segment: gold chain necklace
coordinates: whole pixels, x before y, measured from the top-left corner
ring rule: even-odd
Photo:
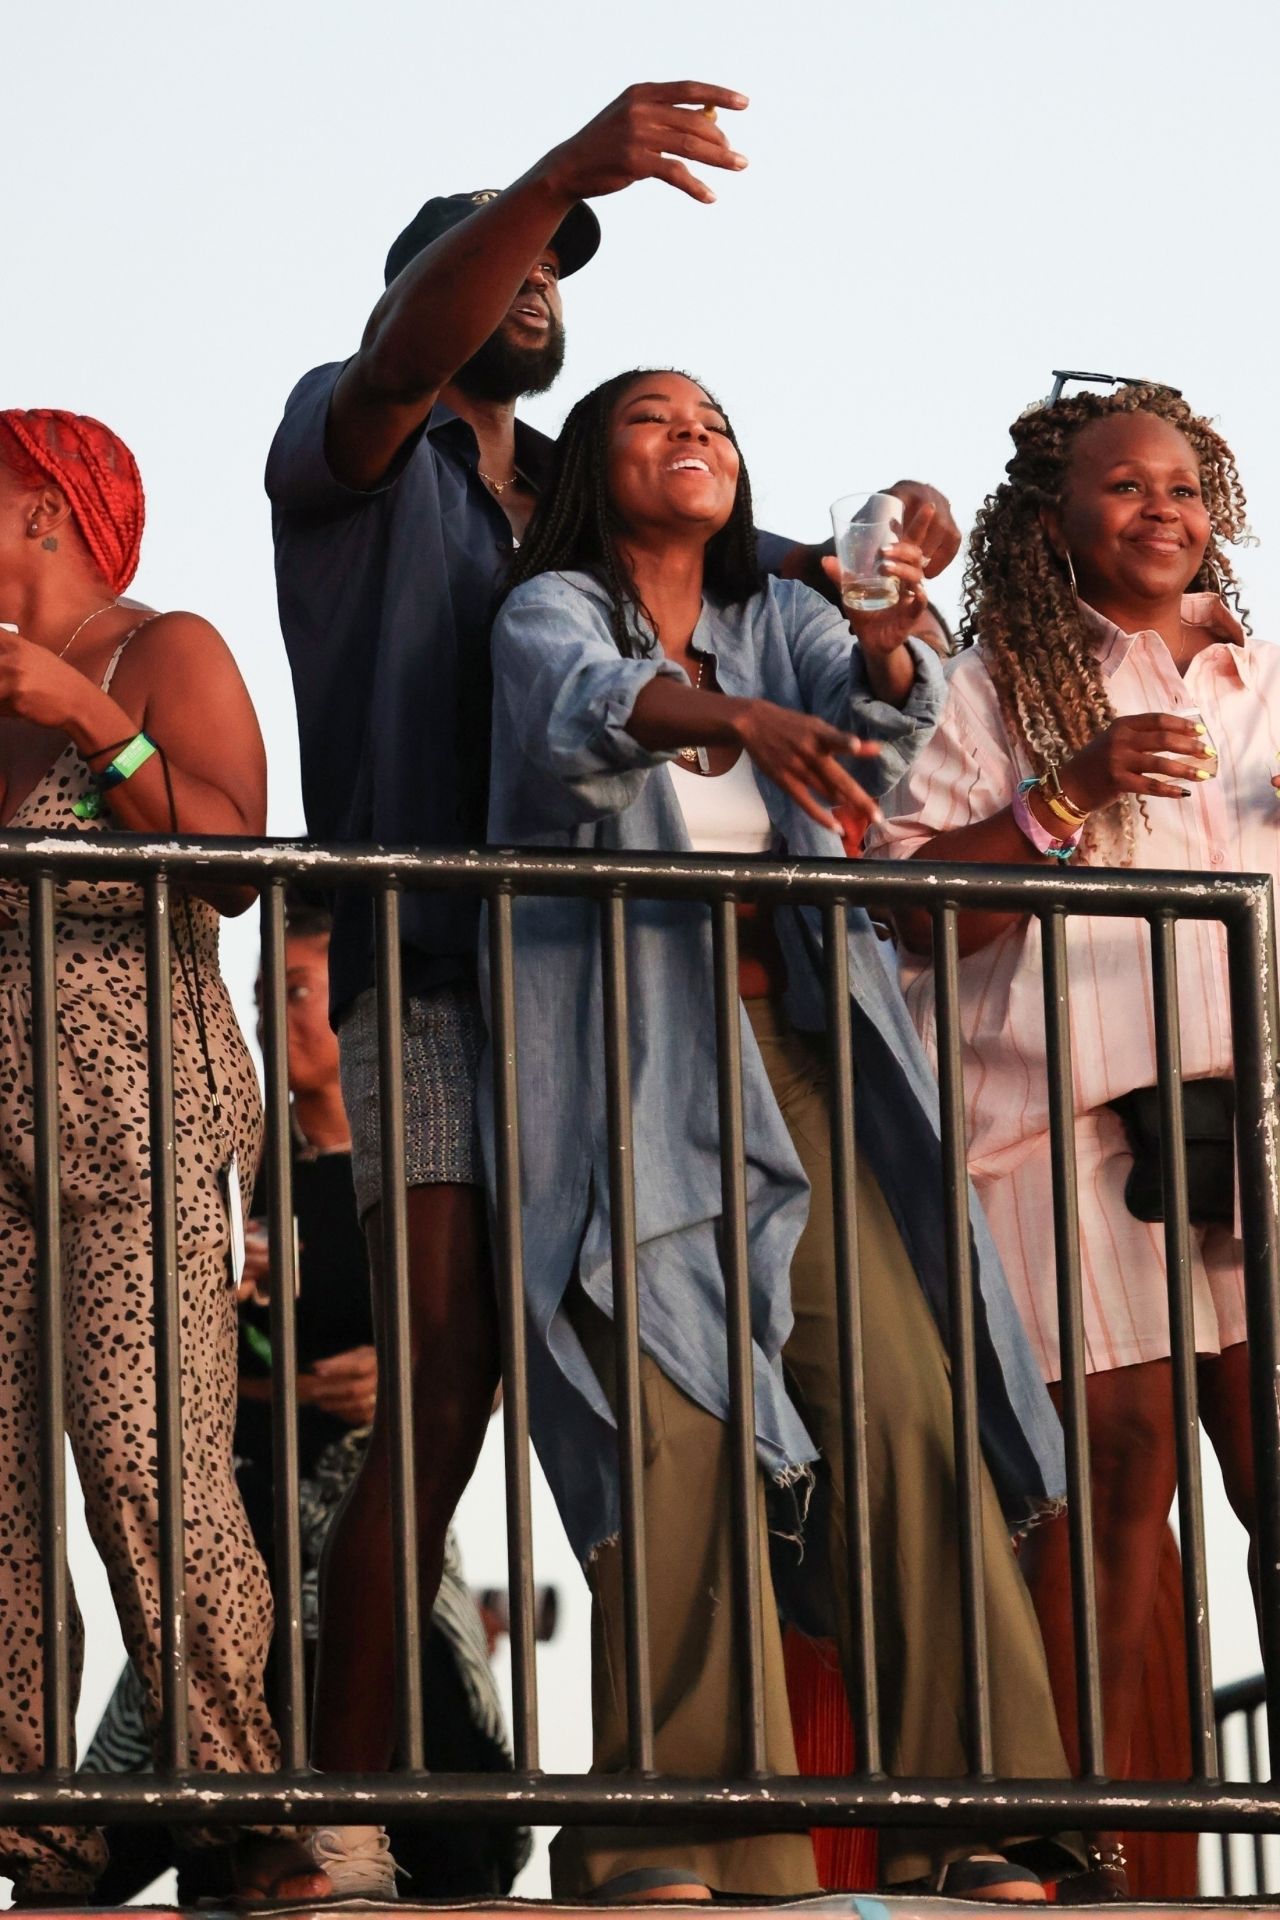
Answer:
[[[704,745],[682,747],[677,750],[676,758],[705,775],[710,774],[710,761]],[[693,686],[695,692],[700,691],[705,664],[705,655],[699,655],[697,674]]]
[[[118,600],[113,599],[92,611],[81,620],[56,656],[60,660],[65,656],[83,629],[95,618],[118,605]]]
[[[510,488],[516,484],[520,476],[515,470],[506,481],[498,481],[477,467],[478,475],[490,488],[496,496],[500,497]]]

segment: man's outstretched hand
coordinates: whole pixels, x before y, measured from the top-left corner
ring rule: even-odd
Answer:
[[[690,168],[690,164],[739,171],[747,165],[746,157],[734,149],[714,119],[717,109],[740,111],[748,106],[747,96],[730,89],[692,81],[668,83],[642,83],[631,86],[576,134],[552,150],[536,169],[556,194],[572,201],[609,195],[645,178],[661,179],[706,205],[715,201],[715,193]]]
[[[901,480],[884,489],[901,499],[904,509],[904,519],[909,520],[918,509],[931,508],[933,516],[921,541],[924,555],[924,578],[933,578],[942,573],[955,557],[962,543],[961,531],[955,520],[949,500],[936,488],[926,483]]]

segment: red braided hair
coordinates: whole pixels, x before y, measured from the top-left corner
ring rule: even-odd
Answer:
[[[130,450],[112,431],[95,419],[56,409],[0,410],[0,460],[24,485],[34,489],[52,482],[65,494],[77,527],[94,562],[113,593],[122,594],[136,573],[145,515],[144,493],[137,465]]]

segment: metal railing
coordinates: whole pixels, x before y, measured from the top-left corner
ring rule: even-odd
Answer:
[[[1041,1832],[1054,1825],[1260,1833],[1280,1819],[1280,1789],[1221,1777],[1208,1637],[1174,928],[1180,919],[1220,922],[1226,928],[1256,1469],[1261,1627],[1273,1778],[1280,1758],[1280,1239],[1277,1237],[1277,1018],[1271,884],[1264,877],[479,850],[471,853],[0,833],[0,871],[29,885],[41,1320],[46,1769],[36,1777],[0,1777],[0,1817],[6,1824],[472,1818],[536,1824],[690,1819],[751,1831],[797,1824],[980,1827],[993,1817]],[[142,883],[148,947],[157,1389],[161,1483],[163,1718],[154,1776],[128,1778],[74,1774],[63,1468],[56,1023],[55,883],[72,876]],[[277,1636],[283,1650],[276,1706],[283,1770],[267,1777],[195,1772],[189,1762],[186,1703],[170,904],[176,887],[253,882],[261,891],[274,1370]],[[396,1435],[393,1449],[397,1771],[371,1776],[309,1773],[302,1651],[291,1210],[284,1001],[285,886],[291,880],[373,894],[381,1070],[386,1394]],[[402,1178],[400,899],[405,888],[481,896],[487,902],[496,1111],[495,1255],[502,1325],[515,1770],[511,1776],[427,1775],[424,1771],[410,1380],[408,1237]],[[540,1771],[521,1234],[513,899],[524,895],[574,895],[598,902],[605,1004],[614,1294],[619,1366],[618,1441],[628,1590],[626,1641],[630,1771],[589,1777]],[[850,1504],[850,1578],[856,1600],[850,1690],[858,1771],[849,1778],[784,1778],[765,1774],[739,1039],[736,902],[816,905],[822,911],[832,1085],[843,1441]],[[706,902],[713,926],[733,1463],[734,1597],[744,1754],[741,1778],[678,1779],[655,1774],[648,1684],[635,1216],[632,1202],[626,903],[637,898]],[[970,1772],[961,1779],[890,1779],[882,1770],[874,1681],[854,1194],[853,1065],[845,935],[850,907],[926,910],[934,931]],[[1150,927],[1162,1118],[1191,1743],[1185,1782],[1113,1782],[1104,1777],[1071,1088],[1066,923],[1070,915],[1144,919]],[[1029,913],[1042,931],[1082,1775],[1076,1780],[994,1780],[977,1491],[980,1476],[956,920],[968,910]]]
[[[1260,1782],[1266,1737],[1266,1682],[1261,1674],[1222,1686],[1215,1693],[1216,1733],[1224,1774],[1253,1783]],[[1280,1870],[1274,1854],[1274,1828],[1271,1848],[1263,1828],[1255,1828],[1248,1836],[1224,1831],[1216,1836],[1217,1860],[1211,1864],[1205,1841],[1201,1845],[1201,1891],[1229,1897],[1263,1895],[1280,1889]],[[1212,1884],[1212,1864],[1217,1866],[1218,1886]]]

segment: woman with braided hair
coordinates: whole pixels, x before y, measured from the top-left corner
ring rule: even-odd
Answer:
[[[866,817],[928,738],[944,687],[933,649],[908,638],[922,602],[919,510],[884,562],[904,588],[894,610],[850,617],[797,581],[762,581],[754,557],[749,484],[726,417],[701,385],[667,370],[609,380],[570,412],[493,633],[494,720],[489,839],[575,848],[842,857],[832,805]],[[732,1640],[729,1405],[710,913],[704,905],[632,899],[626,914],[655,1765],[664,1773],[729,1778],[743,1769]],[[851,912],[848,951],[858,1092],[858,1211],[880,1727],[890,1774],[940,1777],[965,1771],[963,1660],[957,1608],[957,1527],[950,1396],[943,1346],[929,1309],[944,1281],[936,1091],[866,915]],[[594,1766],[616,1771],[627,1759],[609,1179],[598,914],[591,901],[523,898],[515,902],[524,1238],[533,1437],[593,1589]],[[748,1250],[763,1582],[766,1765],[793,1774],[796,1764],[764,1529],[765,1484],[786,1501],[820,1452],[830,1496],[826,1551],[813,1547],[803,1572],[829,1567],[834,1629],[849,1673],[854,1646],[845,1528],[821,922],[813,910],[784,905],[740,922]],[[1001,1513],[1024,1525],[1057,1491],[1057,1434],[977,1217],[983,1292],[983,1428],[992,1474],[980,1487],[997,1769],[1004,1775],[1060,1776],[1064,1769],[1038,1637]],[[552,1849],[555,1894],[605,1898],[797,1895],[817,1889],[810,1839],[802,1833],[727,1834],[688,1823],[679,1828],[566,1829]],[[984,1898],[1043,1898],[1040,1878],[996,1832],[886,1830],[881,1838],[881,1877]],[[486,1092],[487,1158],[492,1169],[492,1098]],[[803,1521],[792,1512],[779,1530],[794,1541]]]
[[[266,765],[255,713],[230,653],[215,629],[191,613],[158,613],[123,598],[137,567],[145,504],[137,466],[123,441],[97,421],[54,409],[0,412],[0,822],[8,829],[66,836],[105,829],[153,835],[260,835],[265,827]],[[133,882],[68,880],[56,889],[55,927],[60,1219],[66,1421],[92,1538],[105,1563],[128,1655],[145,1689],[152,1731],[160,1721],[162,1595],[157,1477],[145,922],[142,892]],[[256,1078],[218,967],[218,911],[241,912],[253,896],[237,887],[174,894],[173,1032],[178,1281],[181,1297],[188,1720],[192,1769],[271,1773],[280,1758],[261,1683],[271,1631],[271,1597],[233,1477],[237,1313],[229,1266],[237,1164],[244,1198],[251,1191],[263,1124]],[[52,1638],[42,1618],[37,1287],[29,909],[25,884],[0,878],[0,1331],[5,1369],[0,1422],[0,1771],[32,1775],[44,1766],[44,1652]],[[13,1879],[18,1905],[70,1904],[90,1894],[106,1857],[102,1836],[92,1828],[34,1824],[0,1830],[0,1872]],[[245,1838],[239,1850],[244,1891],[327,1895],[331,1884],[309,1844],[275,1831]],[[78,1687],[84,1632],[73,1600],[70,1625],[73,1680]]]
[[[969,554],[964,633],[977,643],[955,665],[941,727],[892,798],[871,843],[895,856],[1022,865],[1039,860],[1207,872],[1280,870],[1280,810],[1273,782],[1280,731],[1280,650],[1254,644],[1240,611],[1227,546],[1245,535],[1245,499],[1229,445],[1170,388],[1130,383],[1107,395],[1083,393],[1029,410],[1015,424],[1007,477],[980,511]],[[1175,1472],[1164,1235],[1150,1125],[1156,1074],[1149,945],[1145,922],[1072,916],[1066,921],[1075,1059],[1075,1131],[1107,1774],[1124,1777]],[[971,913],[961,918],[961,996],[972,1173],[1047,1381],[1060,1381],[1039,922],[1011,914]],[[1241,1244],[1236,1235],[1231,1159],[1231,1040],[1224,930],[1207,922],[1182,922],[1177,929],[1182,1058],[1188,1096],[1218,1147],[1192,1155],[1192,1290],[1202,1418],[1216,1448],[1234,1510],[1252,1534],[1253,1504]],[[1037,1531],[1025,1563],[1042,1624],[1068,1754],[1078,1763],[1066,1532],[1056,1520]],[[906,999],[927,1047],[935,1043],[935,1006],[927,927],[902,916]]]

